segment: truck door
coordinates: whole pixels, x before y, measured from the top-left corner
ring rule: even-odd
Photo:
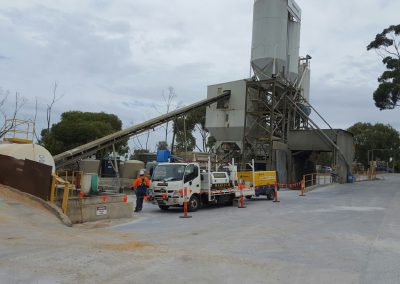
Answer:
[[[186,187],[193,192],[200,192],[200,184],[199,169],[197,165],[193,164],[189,164],[185,169],[184,182],[184,187]]]

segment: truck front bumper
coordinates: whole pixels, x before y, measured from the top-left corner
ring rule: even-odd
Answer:
[[[183,204],[183,198],[177,197],[167,197],[160,195],[153,195],[151,199],[151,203],[155,205],[159,205],[174,206],[182,206]]]

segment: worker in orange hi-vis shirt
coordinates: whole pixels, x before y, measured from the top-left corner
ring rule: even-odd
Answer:
[[[150,180],[146,177],[144,175],[144,171],[140,169],[139,176],[133,183],[132,182],[131,188],[136,190],[135,191],[137,200],[136,201],[136,207],[134,211],[137,212],[141,211],[142,209],[144,197],[147,195],[147,190],[150,185]]]

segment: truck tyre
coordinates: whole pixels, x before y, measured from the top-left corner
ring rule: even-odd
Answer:
[[[248,195],[244,197],[247,199],[250,200],[252,199],[252,196],[250,195]]]
[[[267,200],[273,200],[274,198],[274,193],[268,193],[267,196]]]
[[[159,205],[159,208],[164,211],[168,210],[169,208],[169,206],[167,205]]]
[[[229,206],[233,206],[234,201],[235,197],[233,194],[232,197],[231,195],[227,201],[226,201],[224,205]]]
[[[188,211],[190,212],[194,212],[198,210],[200,206],[200,202],[198,196],[194,195],[190,198],[190,199],[188,203]]]

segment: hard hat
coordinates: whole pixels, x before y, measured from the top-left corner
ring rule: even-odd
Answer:
[[[140,170],[139,173],[140,176],[144,175],[144,170]]]

